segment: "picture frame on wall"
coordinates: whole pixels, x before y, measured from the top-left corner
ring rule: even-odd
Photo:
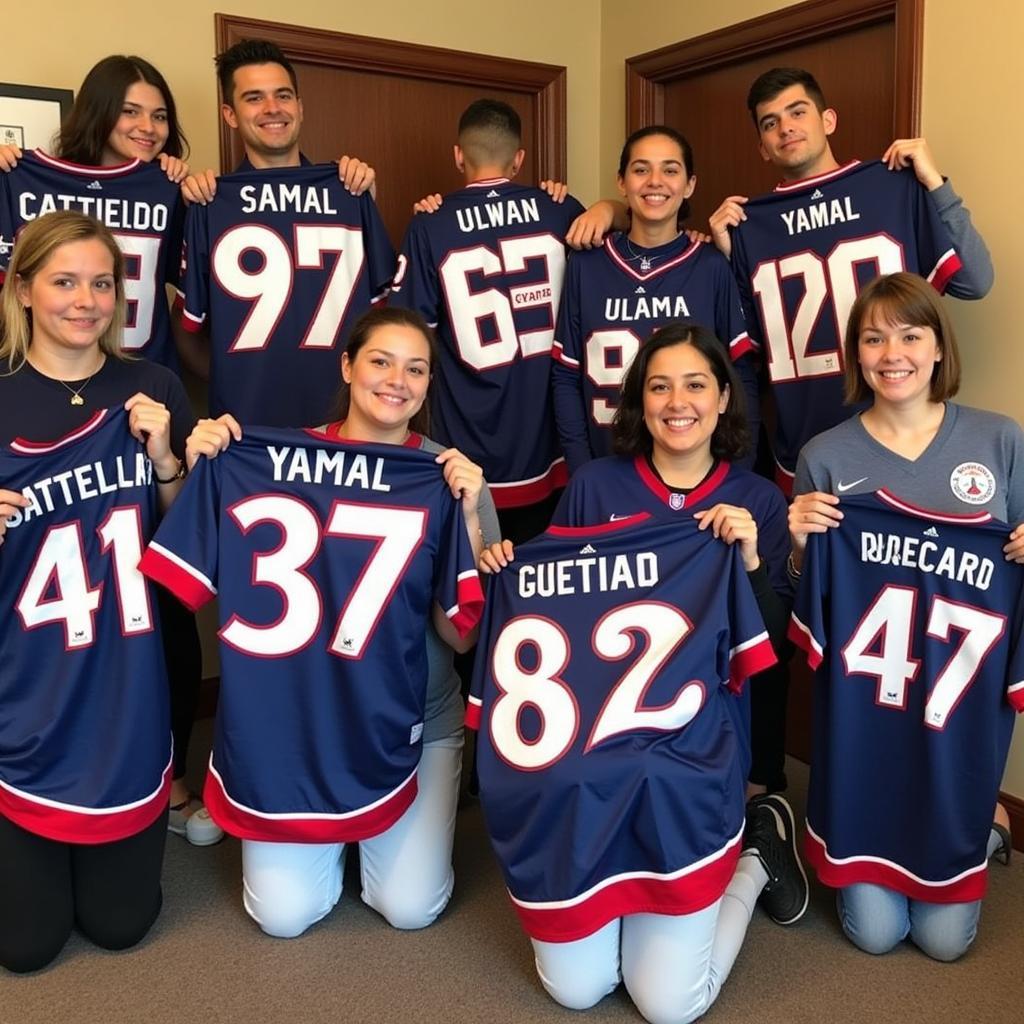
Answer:
[[[54,137],[71,109],[74,97],[73,90],[0,82],[0,144],[15,145],[25,150],[39,147],[49,151]]]

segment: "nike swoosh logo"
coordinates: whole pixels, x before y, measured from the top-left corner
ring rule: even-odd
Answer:
[[[630,518],[629,514],[625,515],[621,515],[613,514],[609,516],[609,521],[617,521],[624,520]]]
[[[868,477],[864,477],[847,484],[845,484],[841,481],[837,483],[837,489],[839,493],[844,493],[862,483],[868,479]]]

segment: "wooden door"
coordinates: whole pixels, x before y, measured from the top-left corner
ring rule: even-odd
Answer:
[[[746,107],[747,90],[758,75],[775,66],[794,66],[809,69],[819,81],[829,105],[838,111],[838,125],[831,144],[837,160],[879,157],[894,138],[918,135],[923,0],[813,0],[627,60],[627,133],[648,124],[665,123],[681,131],[693,145],[698,186],[692,201],[692,225],[703,226],[724,197],[734,194],[753,196],[769,191],[778,181],[777,172],[758,155],[756,130]],[[812,676],[800,657],[791,663],[786,749],[804,761],[810,759]],[[773,409],[763,409],[765,422],[773,423]]]
[[[566,180],[565,103],[566,71],[561,67],[286,25],[219,14],[215,16],[218,53],[242,39],[259,38],[276,43],[295,66],[304,107],[301,148],[312,160],[327,161],[349,153],[374,165],[378,175],[378,205],[394,245],[398,246],[411,215],[411,204],[426,193],[451,191],[463,185],[451,157],[459,116],[471,101],[485,96],[508,102],[521,116],[527,158],[517,180],[534,184],[541,176]],[[236,166],[243,153],[236,133],[221,123],[221,162],[224,172]]]

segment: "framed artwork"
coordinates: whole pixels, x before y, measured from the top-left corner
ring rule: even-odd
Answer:
[[[0,83],[0,144],[16,145],[23,149],[42,148],[49,151],[55,134],[59,129],[63,119],[70,111],[73,101],[73,90],[4,83]]]

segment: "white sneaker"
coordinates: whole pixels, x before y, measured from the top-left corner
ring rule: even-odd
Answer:
[[[213,820],[205,805],[189,816],[185,824],[185,836],[191,845],[200,846],[207,846],[216,844],[224,838],[225,833]]]

